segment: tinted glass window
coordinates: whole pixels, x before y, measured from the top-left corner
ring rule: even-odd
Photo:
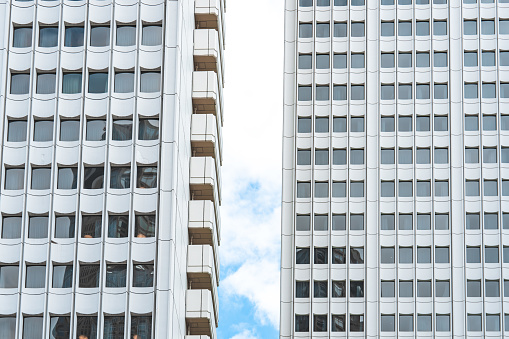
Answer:
[[[78,120],[62,120],[60,124],[60,141],[75,141],[79,140],[80,132],[80,121]]]
[[[144,26],[142,29],[142,42],[141,44],[145,46],[154,46],[161,45],[162,43],[162,26],[155,25],[151,25],[149,26]]]
[[[65,32],[65,37],[64,46],[67,47],[79,47],[84,45],[84,27],[66,27]]]
[[[84,177],[83,188],[86,189],[102,189],[103,187],[104,175],[104,167],[85,167],[84,170]]]
[[[99,47],[108,46],[110,43],[110,28],[107,26],[93,26],[91,27],[90,36],[90,46]]]
[[[95,288],[99,287],[100,267],[99,265],[80,265],[79,284],[79,288]]]
[[[150,264],[134,264],[133,269],[133,287],[152,287],[153,285],[154,266]]]
[[[100,215],[83,215],[82,220],[81,233],[81,237],[84,238],[100,238],[101,236],[102,220],[102,216]]]
[[[74,215],[70,216],[56,216],[55,221],[55,238],[74,238],[75,234],[75,219]]]
[[[159,120],[157,119],[140,119],[139,124],[138,140],[155,140],[159,138]]]
[[[47,238],[48,236],[48,217],[46,216],[33,216],[29,218],[29,225],[28,236],[29,238],[38,239]]]
[[[73,281],[73,265],[59,265],[57,266],[53,266],[52,287],[55,288],[71,288]]]

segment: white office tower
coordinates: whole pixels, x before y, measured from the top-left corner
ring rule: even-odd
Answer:
[[[158,338],[215,339],[218,322],[218,301],[217,290],[219,275],[218,248],[220,235],[222,94],[223,88],[224,0],[53,0],[0,0],[0,110],[1,114],[0,281],[0,339],[89,339]]]
[[[509,0],[286,0],[282,249],[281,338],[502,338],[509,335]]]

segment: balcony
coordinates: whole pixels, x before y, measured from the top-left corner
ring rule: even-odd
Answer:
[[[221,172],[216,170],[216,160],[212,157],[191,157],[190,164],[190,184],[192,200],[209,200],[214,201],[216,205],[221,205]]]
[[[223,58],[223,48],[221,40],[218,35],[218,32],[212,29],[201,29],[194,31],[194,62],[196,71],[214,71],[218,75],[220,84],[224,86],[223,79],[224,75],[223,71],[224,67]]]
[[[218,251],[217,249],[220,244],[220,228],[219,217],[216,213],[217,210],[212,201],[204,200],[201,201],[195,200],[189,202],[189,221],[188,228],[191,245],[208,245],[213,247],[215,259],[218,268],[219,266]]]
[[[213,304],[211,292],[208,290],[186,290],[186,319],[187,335],[194,336],[198,336],[203,335],[208,336],[212,339],[216,339],[216,331],[215,329],[218,325],[217,319]]]
[[[222,90],[218,83],[218,79],[216,73],[212,71],[195,71],[193,74],[193,90],[192,92],[193,108],[194,113],[201,114],[214,114],[221,124],[223,124],[222,111],[223,113]]]
[[[215,116],[211,114],[192,114],[191,131],[191,143],[193,156],[198,157],[212,157],[216,159],[216,165],[222,165],[222,144],[221,129],[216,120]],[[216,171],[220,171],[217,167]]]
[[[226,11],[225,4],[224,0],[195,0],[195,29],[212,29],[217,30],[220,34],[221,37],[224,41],[224,12]]]
[[[214,309],[217,316],[218,313],[218,296],[217,291],[219,271],[218,270],[219,265],[216,262],[216,258],[212,246],[206,245],[189,245],[188,248],[187,271],[188,281],[188,289],[193,290],[209,290],[212,296],[212,300],[214,304]]]

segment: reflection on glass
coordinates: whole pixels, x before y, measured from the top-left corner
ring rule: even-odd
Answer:
[[[53,278],[52,287],[55,288],[70,288],[72,287],[73,277],[73,266],[71,265],[59,265],[53,267]]]
[[[153,188],[157,187],[157,167],[141,166],[138,167],[137,180],[137,188]]]
[[[10,120],[8,123],[8,132],[7,141],[12,142],[22,142],[26,141],[27,131],[27,121],[25,120]]]
[[[113,238],[124,238],[128,236],[129,224],[129,215],[109,215],[108,233],[108,237]]]
[[[101,236],[102,220],[102,216],[100,215],[83,215],[82,220],[81,233],[81,237],[84,238],[100,238]]]
[[[136,215],[135,220],[135,236],[139,238],[154,237],[155,235],[155,215]]]
[[[153,285],[154,266],[151,264],[133,264],[133,287],[152,287]]]
[[[102,167],[85,167],[84,172],[84,179],[83,188],[86,189],[102,189],[103,187],[104,175],[104,168]]]
[[[77,168],[75,167],[62,167],[58,169],[57,189],[76,189],[77,187]]]
[[[115,287],[119,288],[122,287],[126,287],[126,280],[127,268],[125,264],[108,264],[106,270],[106,287]]]
[[[90,36],[90,46],[99,47],[108,46],[110,41],[109,34],[110,28],[107,26],[93,26],[95,27],[91,27]]]
[[[66,316],[56,316],[50,318],[50,322],[49,339],[70,339],[70,317]]]
[[[152,320],[152,316],[131,316],[131,338],[136,339],[151,339]]]
[[[79,47],[84,45],[84,27],[67,27],[65,30],[65,37],[64,46],[67,47]]]
[[[132,120],[114,120],[113,122],[112,135],[112,140],[116,140],[120,141],[131,140],[132,138]]]
[[[60,130],[60,141],[75,141],[79,140],[80,130],[80,121],[78,120],[63,120],[61,121]]]
[[[130,181],[131,171],[130,167],[111,167],[110,186],[110,188],[115,189],[121,189],[130,188]]]
[[[75,216],[73,215],[71,216],[57,216],[55,222],[55,238],[74,238],[75,234]]]
[[[38,239],[47,238],[48,236],[48,217],[46,216],[41,216],[35,217],[35,216],[29,218],[29,226],[28,237],[34,239]]]
[[[106,139],[106,121],[104,120],[87,120],[86,140],[89,141],[102,141]]]
[[[79,282],[79,287],[82,288],[95,288],[99,286],[100,269],[100,265],[81,265],[80,267]]]
[[[78,316],[77,318],[76,331],[76,335],[78,339],[97,339],[97,316]]]
[[[58,44],[58,27],[42,27],[40,28],[39,41],[39,47],[56,47]]]
[[[27,266],[26,271],[26,280],[25,287],[28,288],[44,288],[45,286],[46,267],[44,266]]]
[[[5,216],[2,220],[2,238],[5,239],[17,239],[21,238],[21,227],[22,217],[20,216]]]

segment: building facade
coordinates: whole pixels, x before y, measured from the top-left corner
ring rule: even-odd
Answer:
[[[508,335],[509,323],[509,1],[502,0],[286,0],[283,166],[281,316],[280,338],[393,338],[397,337],[442,338],[501,338]]]
[[[0,254],[0,337],[34,339],[166,338],[215,339],[218,322],[218,302],[220,223],[223,101],[224,0],[158,0],[146,2],[135,0],[0,0],[0,123],[1,139]]]

